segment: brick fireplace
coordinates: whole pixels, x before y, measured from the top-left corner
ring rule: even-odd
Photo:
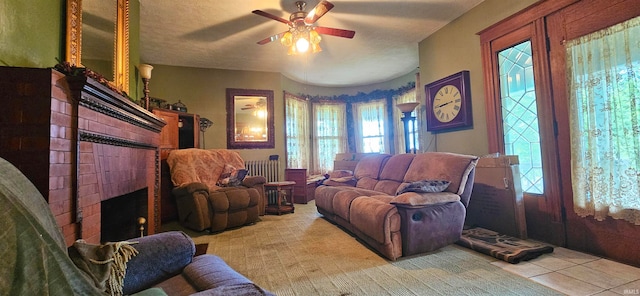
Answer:
[[[165,123],[150,112],[136,105],[127,98],[95,81],[83,76],[66,76],[52,69],[0,67],[1,102],[6,102],[5,108],[0,110],[0,155],[18,167],[34,184],[47,200],[69,246],[79,237],[90,243],[101,243],[101,223],[111,218],[102,215],[102,202],[136,192],[144,192],[146,203],[143,214],[147,221],[145,228],[150,234],[158,231],[160,226],[160,208],[159,195],[160,179],[159,150],[160,132]]]

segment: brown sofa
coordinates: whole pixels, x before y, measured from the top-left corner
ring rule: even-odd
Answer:
[[[226,229],[255,223],[264,212],[265,206],[264,190],[265,176],[246,176],[238,186],[225,187],[219,182],[224,178],[223,173],[230,169],[236,171],[244,168],[244,161],[236,151],[221,149],[191,149],[173,150],[166,159],[170,169],[172,182],[174,186],[172,193],[176,199],[179,223],[184,226],[197,231],[209,230],[213,232],[218,232]]]
[[[365,157],[357,163],[351,180],[343,175],[332,174],[315,192],[317,210],[327,219],[345,228],[384,256],[392,260],[402,257],[432,251],[457,241],[460,237],[473,184],[476,164],[478,160],[477,156],[438,152],[430,152],[419,154],[402,154],[396,155],[382,154]],[[423,180],[439,180],[451,182],[444,191],[427,193],[410,191],[395,195],[410,185],[414,185]],[[429,191],[436,188],[425,188]]]

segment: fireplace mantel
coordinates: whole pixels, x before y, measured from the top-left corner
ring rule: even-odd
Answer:
[[[110,217],[100,217],[100,202],[145,188],[148,194],[147,230],[149,234],[158,231],[160,226],[160,205],[158,191],[160,184],[159,146],[160,132],[165,123],[152,113],[137,105],[124,96],[90,78],[82,76],[67,76],[53,69],[0,67],[0,83],[2,87],[2,101],[7,103],[0,113],[1,156],[16,165],[34,184],[47,199],[54,215],[65,236],[68,245],[81,238],[90,243],[100,243],[100,225],[102,220]]]

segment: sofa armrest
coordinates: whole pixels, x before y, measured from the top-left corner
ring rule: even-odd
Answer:
[[[196,250],[194,242],[189,236],[182,232],[178,231],[173,231],[169,232],[165,232],[129,240],[136,243],[132,246],[139,252],[127,264],[123,288],[123,292],[126,296],[148,288],[154,285],[180,273],[187,265],[191,263]]]
[[[416,207],[429,206],[437,204],[447,203],[451,202],[460,201],[460,196],[456,194],[449,192],[425,193],[409,192],[405,192],[393,198],[390,203],[407,207]]]
[[[275,295],[258,286],[244,276],[233,269],[223,260],[217,256],[209,254],[205,254],[194,258],[193,263],[188,266],[184,269],[183,276],[201,292],[192,294],[193,296],[218,295],[267,295],[271,296]]]
[[[208,186],[203,183],[195,182],[177,187],[175,187],[172,191],[172,193],[176,196],[180,196],[191,195],[196,192],[206,192],[207,195],[209,190]]]
[[[242,182],[242,184],[243,186],[251,188],[257,186],[255,185],[260,185],[266,183],[266,178],[263,176],[246,176]]]

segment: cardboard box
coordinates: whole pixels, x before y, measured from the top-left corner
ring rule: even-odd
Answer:
[[[347,170],[354,171],[357,164],[359,160],[368,155],[375,155],[378,153],[338,153],[335,158],[333,171],[340,170]]]
[[[336,160],[335,159],[333,169],[334,171],[341,170],[349,170],[353,172],[358,162],[358,161],[337,160]]]
[[[519,162],[517,156],[503,156],[479,159],[476,169],[474,185],[467,211],[465,224],[469,226],[475,226],[489,229],[504,234],[525,239],[527,238],[527,233],[523,194],[520,182]]]

